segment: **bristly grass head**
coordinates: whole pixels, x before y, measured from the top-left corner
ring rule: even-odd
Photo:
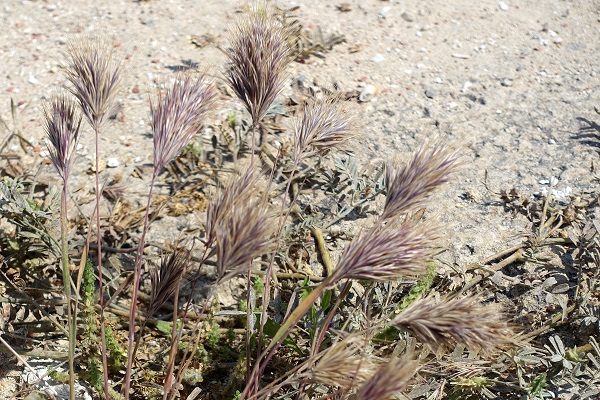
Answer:
[[[450,173],[458,164],[458,155],[442,144],[436,144],[432,148],[422,147],[413,157],[409,163],[401,167],[395,162],[391,162],[386,165],[385,183],[386,187],[386,200],[382,220],[389,219],[407,212],[422,204],[436,187],[448,181],[450,177]]]
[[[308,157],[317,153],[323,153],[334,148],[343,148],[351,138],[356,136],[355,130],[356,124],[354,114],[351,110],[347,110],[339,98],[333,97],[328,98],[312,100],[304,104],[302,114],[295,124],[294,129],[295,140],[294,145],[293,156],[296,161],[300,161],[303,157]]]
[[[311,382],[338,386],[347,390],[357,386],[371,378],[381,366],[381,360],[373,355],[372,352],[366,351],[365,337],[361,335],[352,334],[336,342],[329,348],[319,353],[320,358],[316,365],[308,373],[308,377]]]
[[[427,271],[427,263],[439,250],[435,245],[436,234],[435,228],[422,223],[414,224],[409,221],[401,222],[380,222],[354,239],[345,249],[333,274],[336,279],[353,279],[371,281],[384,281],[408,276],[421,275]]]
[[[472,297],[457,298],[451,299],[445,296],[438,301],[432,297],[417,300],[390,322],[395,327],[410,332],[423,342],[435,346],[449,346],[459,342],[471,349],[491,352],[513,342],[515,335],[507,323],[502,312],[494,305],[483,305],[478,297]]]
[[[81,118],[76,110],[76,106],[72,100],[63,95],[53,97],[49,105],[44,106],[44,125],[49,144],[48,148],[52,162],[62,179],[66,182],[69,176],[72,159],[78,141]]]
[[[206,231],[207,235],[206,245],[210,247],[216,239],[217,226],[220,222],[226,219],[231,210],[249,202],[253,196],[259,191],[259,176],[252,168],[248,168],[241,174],[231,179],[214,200],[209,205],[207,209]]]
[[[159,93],[156,101],[151,102],[151,125],[154,136],[154,164],[156,170],[160,170],[177,157],[202,126],[204,117],[214,104],[216,100],[216,92],[212,86],[206,82],[205,75],[196,76],[190,73],[186,73],[179,76],[174,82],[172,86],[163,93]]]
[[[274,214],[268,205],[264,196],[256,196],[263,190],[259,183],[259,177],[252,169],[248,169],[244,174],[231,180],[214,204],[209,205],[207,229],[207,243],[214,241],[216,247],[217,263],[217,271],[220,283],[247,270],[254,259],[269,252],[276,247],[275,234],[277,227]]]
[[[238,22],[231,36],[231,46],[226,52],[230,64],[225,77],[238,97],[244,104],[251,117],[253,126],[257,126],[265,115],[275,99],[283,89],[285,69],[292,60],[291,56],[292,52],[285,29],[270,13],[266,5],[261,3],[256,5],[250,16],[246,16]]]
[[[405,356],[402,358],[394,358],[386,364],[363,385],[350,400],[390,400],[397,399],[397,395],[405,389],[408,383],[416,373],[418,368],[418,361],[412,360]]]
[[[69,89],[77,99],[84,115],[91,125],[96,129],[102,123],[115,97],[121,78],[121,67],[118,60],[114,58],[113,49],[99,39],[86,39],[70,45],[67,51],[68,64],[65,69],[66,76],[73,86]]]
[[[153,315],[174,294],[187,268],[190,257],[189,251],[177,247],[169,257],[163,256],[159,267],[152,270],[150,277],[151,279],[151,288],[149,305],[148,310],[148,316]]]

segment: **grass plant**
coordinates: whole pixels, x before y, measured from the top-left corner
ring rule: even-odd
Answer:
[[[432,373],[432,365],[465,365],[453,378],[449,397],[469,392],[488,397],[495,382],[484,375],[492,354],[516,370],[519,390],[532,398],[544,398],[550,377],[536,369],[537,378],[528,381],[522,377],[532,365],[559,363],[568,369],[584,362],[556,336],[549,339],[553,347],[545,350],[516,350],[515,328],[503,310],[486,302],[485,294],[439,293],[436,269],[443,227],[435,217],[422,217],[431,195],[449,180],[461,164],[460,149],[434,140],[420,146],[408,160],[386,161],[375,174],[367,176],[352,162],[335,159],[333,172],[327,165],[338,153],[349,153],[361,130],[354,106],[338,95],[308,97],[296,108],[297,114],[286,133],[272,133],[265,122],[276,99],[286,84],[286,68],[293,58],[291,32],[266,3],[258,3],[232,29],[225,78],[248,115],[239,116],[229,110],[222,130],[226,139],[197,137],[217,106],[217,92],[205,73],[190,71],[175,76],[171,84],[164,84],[150,102],[150,125],[154,142],[153,166],[136,242],[129,248],[114,249],[103,242],[99,167],[101,132],[121,80],[123,67],[110,46],[97,39],[74,43],[69,48],[65,70],[70,93],[53,97],[44,110],[44,126],[49,142],[50,158],[62,181],[60,221],[61,266],[67,310],[70,397],[74,399],[76,377],[86,381],[100,397],[108,398],[146,398],[152,385],[152,395],[169,399],[195,394],[209,363],[227,371],[228,378],[222,392],[223,398],[250,399],[285,398],[393,399],[409,390],[416,377]],[[83,118],[95,134],[95,230],[98,253],[96,267],[87,256],[87,242],[81,254],[80,278],[72,280],[69,258],[76,247],[69,247],[69,177],[76,172],[71,166]],[[147,240],[149,226],[161,210],[153,190],[183,169],[182,164],[190,174],[199,164],[201,178],[191,189],[207,195],[205,223],[191,237],[170,246]],[[598,264],[596,232],[589,226],[572,234],[579,250],[577,298],[584,303],[586,290],[595,287],[597,274],[586,280],[586,267]],[[563,225],[548,199],[538,216],[539,227],[517,251],[515,259],[534,258],[541,247],[558,243],[550,236]],[[372,223],[360,227],[337,254],[332,255],[325,236],[352,212],[360,220],[362,207],[382,196],[382,207],[369,210]],[[320,212],[302,199],[303,190],[323,189],[321,197],[351,198],[350,205],[340,206],[336,215],[321,219],[310,214]],[[129,280],[104,281],[105,250],[124,254],[134,252]],[[226,285],[244,282],[246,289],[239,310],[219,310],[218,294]],[[153,340],[162,346],[158,359],[141,363],[137,352],[150,346],[143,339],[147,329],[153,329]],[[163,256],[147,274],[144,270],[145,249],[159,245]],[[323,266],[323,274],[303,268],[311,256]],[[234,130],[239,141],[232,155],[225,153],[233,135],[226,129]],[[107,312],[128,319],[123,329]],[[191,181],[177,176],[174,192]],[[583,369],[580,374],[592,383],[595,373]],[[76,363],[77,342],[85,360]],[[92,349],[99,329],[100,349]],[[112,301],[107,301],[106,287],[112,290]],[[4,198],[13,196],[5,184]],[[477,282],[465,282],[464,288],[472,288]],[[261,130],[259,144],[254,135]]]
[[[63,183],[61,195],[61,241],[63,282],[68,314],[69,348],[69,377],[70,399],[75,400],[75,380],[76,374],[74,364],[77,326],[76,307],[71,291],[72,286],[69,262],[69,248],[67,236],[68,222],[68,180],[73,156],[78,140],[81,119],[77,114],[77,108],[71,100],[64,96],[54,98],[45,110],[45,128],[50,145],[49,149],[50,157],[54,166],[62,179]]]
[[[109,391],[107,354],[104,313],[104,286],[102,264],[102,240],[100,220],[100,170],[99,166],[100,154],[100,130],[115,97],[121,80],[121,67],[119,61],[114,58],[112,48],[99,39],[88,39],[70,45],[67,55],[68,63],[64,70],[68,80],[71,84],[70,91],[77,101],[82,113],[94,131],[95,137],[95,205],[98,273],[100,310],[100,333],[102,352],[104,384],[104,392],[107,400]],[[73,389],[70,396],[74,396]]]

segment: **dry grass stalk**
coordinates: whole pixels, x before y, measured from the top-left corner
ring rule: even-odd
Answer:
[[[351,399],[354,400],[391,400],[396,399],[397,394],[401,393],[418,370],[418,361],[409,359],[407,356],[402,358],[394,358],[387,363],[363,385]]]
[[[257,4],[251,15],[239,20],[231,36],[231,47],[226,52],[230,65],[226,74],[226,78],[236,94],[244,104],[252,119],[253,127],[257,126],[283,88],[284,84],[284,71],[292,59],[290,46],[284,27],[269,12],[268,7],[264,4]]]
[[[312,100],[304,104],[301,117],[297,120],[294,127],[295,140],[293,158],[297,162],[303,158],[311,156],[317,153],[322,153],[334,148],[343,148],[349,140],[356,136],[354,130],[357,125],[352,112],[348,112],[338,98],[332,97],[322,99]]]
[[[54,97],[48,106],[44,107],[44,127],[50,144],[48,148],[52,162],[63,181],[67,182],[70,172],[70,167],[75,150],[78,141],[81,118],[78,114],[75,104],[68,98],[62,94]]]
[[[160,170],[180,154],[183,149],[202,126],[204,117],[213,106],[216,99],[216,91],[206,81],[205,75],[194,76],[189,72],[178,77],[170,88],[163,93],[159,93],[156,100],[151,103],[151,125],[154,136],[154,164],[156,170]]]
[[[445,345],[449,346],[459,343],[465,344],[468,348],[490,352],[503,347],[513,342],[514,334],[503,315],[496,305],[483,305],[478,297],[472,296],[468,297],[451,299],[447,297],[441,298],[439,302],[432,297],[417,300],[413,303],[394,319],[391,324],[397,328],[408,331],[424,342],[433,346]]]
[[[336,279],[353,279],[371,281],[384,281],[412,275],[419,275],[425,273],[427,266],[427,261],[439,251],[435,244],[435,228],[424,224],[403,223],[390,221],[386,223],[379,223],[355,238],[345,249],[333,274]]]
[[[86,118],[94,128],[98,127],[103,121],[108,110],[114,100],[121,77],[121,68],[118,61],[113,57],[113,49],[99,39],[87,39],[70,45],[67,51],[68,64],[65,70],[67,78],[72,84],[71,92],[77,99]]]
[[[458,164],[458,156],[456,152],[451,152],[442,144],[437,144],[430,148],[423,147],[415,154],[410,162],[402,167],[396,162],[391,162],[386,165],[385,181],[387,194],[382,219],[389,219],[405,213],[422,204],[436,187],[448,181],[450,173]]]

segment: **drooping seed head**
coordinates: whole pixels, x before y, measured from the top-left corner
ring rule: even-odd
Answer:
[[[209,204],[207,210],[207,220],[206,224],[207,240],[207,245],[211,246],[216,238],[216,233],[218,222],[228,218],[227,216],[233,209],[251,201],[253,195],[260,191],[260,178],[253,168],[248,168],[242,173],[235,176],[228,182],[214,199]]]
[[[72,160],[78,141],[81,118],[77,111],[76,106],[72,100],[63,95],[59,95],[52,98],[49,104],[44,107],[44,126],[49,143],[48,148],[51,160],[56,169],[65,183],[68,179]]]
[[[332,97],[321,99],[314,99],[304,104],[301,115],[295,123],[294,128],[295,141],[293,158],[297,161],[315,154],[316,153],[322,153],[335,148],[344,148],[349,140],[356,136],[355,128],[356,124],[354,112],[342,103],[340,99]]]
[[[68,63],[65,69],[66,76],[73,86],[69,89],[78,101],[84,115],[93,128],[98,128],[103,121],[116,95],[121,78],[121,70],[120,61],[115,59],[113,49],[99,39],[88,39],[69,45],[66,55]]]
[[[151,101],[151,126],[154,138],[154,163],[156,170],[160,170],[177,157],[202,126],[204,117],[213,106],[216,99],[216,92],[211,85],[206,82],[205,75],[196,76],[189,73],[180,75],[165,92],[160,92],[155,101]]]
[[[347,390],[357,386],[371,378],[381,366],[381,360],[368,351],[365,345],[365,337],[358,335],[350,335],[336,342],[332,346],[320,353],[321,358],[311,370],[308,374],[308,378],[311,382],[338,386]]]
[[[435,346],[450,346],[457,343],[465,344],[468,348],[476,350],[493,351],[513,342],[514,334],[506,321],[506,317],[495,304],[483,305],[478,297],[472,296],[471,297],[457,298],[451,299],[445,296],[438,301],[432,297],[416,300],[400,314],[392,320],[391,325],[400,329],[410,332],[423,342]]]
[[[151,281],[151,285],[150,298],[148,310],[148,316],[151,316],[162,307],[168,299],[172,297],[181,281],[187,268],[190,257],[189,251],[181,248],[176,248],[170,256],[166,257],[162,257],[160,266],[152,270],[150,275]]]
[[[386,165],[385,181],[386,189],[386,200],[382,220],[389,219],[407,212],[422,204],[435,188],[448,181],[452,171],[458,164],[458,157],[456,152],[452,152],[442,144],[437,144],[430,149],[424,147],[417,151],[409,163],[401,167],[398,162],[391,162]]]
[[[357,393],[350,398],[352,400],[390,400],[397,399],[397,395],[401,393],[406,387],[408,383],[418,370],[418,361],[409,359],[407,356],[402,358],[394,358],[384,365],[366,382],[358,389]]]
[[[213,204],[209,205],[207,221],[207,245],[214,243],[216,249],[217,263],[217,271],[220,281],[222,282],[238,274],[246,272],[254,259],[268,253],[276,247],[274,238],[277,227],[273,213],[268,205],[264,196],[258,195],[264,190],[259,183],[259,176],[249,168],[245,173],[232,179]]]
[[[251,117],[253,126],[257,127],[284,86],[285,69],[291,61],[291,48],[284,27],[270,14],[266,4],[258,4],[251,14],[239,20],[231,35],[231,47],[225,51],[230,63],[225,77],[238,97],[243,103]]]
[[[435,244],[436,233],[435,228],[420,223],[415,225],[409,221],[399,222],[381,222],[354,238],[344,251],[333,274],[338,279],[353,279],[371,281],[382,281],[423,274],[427,268],[427,262],[439,251]]]

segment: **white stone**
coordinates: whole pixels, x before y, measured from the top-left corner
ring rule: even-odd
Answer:
[[[373,56],[372,61],[376,63],[379,63],[385,60],[385,59],[384,55],[380,54],[375,54],[377,55]]]

